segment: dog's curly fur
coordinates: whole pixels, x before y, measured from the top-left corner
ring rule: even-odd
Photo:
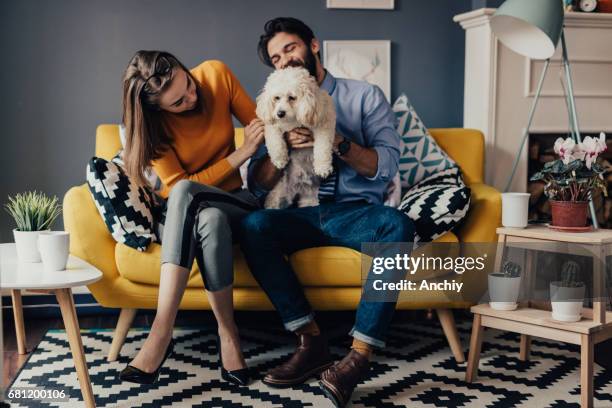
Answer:
[[[333,172],[332,159],[332,151],[335,134],[336,115],[332,98],[328,93],[320,89],[314,77],[310,75],[306,69],[299,67],[287,67],[273,72],[268,78],[262,92],[257,98],[257,116],[265,123],[265,141],[271,161],[276,168],[285,170],[278,183],[269,193],[264,204],[265,208],[285,208],[296,202],[299,207],[313,206],[318,204],[318,188],[321,180],[329,176]],[[290,152],[283,133],[298,127],[305,127],[312,131],[314,142],[313,148],[294,149]]]

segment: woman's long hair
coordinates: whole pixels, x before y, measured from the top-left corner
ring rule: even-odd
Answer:
[[[154,159],[158,159],[161,155],[172,143],[172,136],[167,133],[162,120],[162,111],[158,104],[161,93],[171,84],[176,67],[182,69],[191,76],[189,70],[175,57],[169,53],[160,51],[145,51],[141,50],[134,55],[125,71],[123,82],[123,123],[125,127],[126,140],[124,155],[125,168],[130,178],[141,185],[146,185],[144,173]],[[198,83],[192,76],[198,92],[198,107],[202,105]]]

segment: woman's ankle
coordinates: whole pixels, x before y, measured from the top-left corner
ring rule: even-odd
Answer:
[[[230,338],[234,339],[239,337],[239,332],[238,327],[234,324],[230,324],[228,325],[219,325],[218,328],[218,335],[223,338]]]

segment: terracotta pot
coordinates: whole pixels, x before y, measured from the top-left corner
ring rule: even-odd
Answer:
[[[612,0],[599,0],[598,3],[597,11],[603,13],[612,13]]]
[[[552,213],[552,225],[562,227],[585,227],[587,224],[588,202],[584,201],[577,202],[571,201],[560,201],[550,200]]]

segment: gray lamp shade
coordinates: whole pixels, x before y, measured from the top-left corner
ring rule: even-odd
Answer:
[[[548,59],[554,54],[563,27],[564,11],[562,0],[506,0],[495,13],[490,22],[492,30],[502,43],[515,52],[533,59]]]

